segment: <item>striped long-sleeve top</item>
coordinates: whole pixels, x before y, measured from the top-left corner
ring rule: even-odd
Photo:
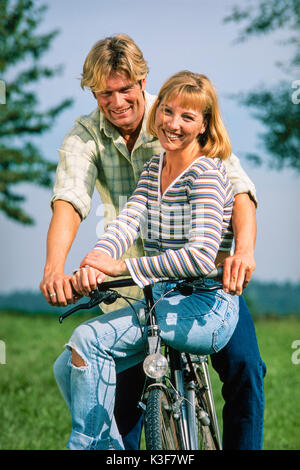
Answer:
[[[217,158],[199,157],[174,180],[161,195],[161,175],[164,152],[145,164],[136,189],[119,215],[108,225],[106,230],[94,247],[101,250],[117,259],[124,255],[137,237],[142,236],[146,256],[135,258],[127,258],[125,262],[132,277],[138,286],[143,287],[149,284],[171,278],[195,277],[211,272],[215,267],[214,261],[219,250],[224,251],[230,250],[233,239],[231,220],[233,201],[232,188],[223,163]]]

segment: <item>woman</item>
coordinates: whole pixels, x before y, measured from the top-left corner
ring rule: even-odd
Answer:
[[[72,282],[77,292],[85,296],[107,275],[111,276],[130,275],[140,288],[153,283],[154,301],[176,285],[176,279],[184,277],[194,277],[211,272],[229,253],[232,244],[231,217],[233,202],[232,190],[222,161],[232,153],[229,138],[221,120],[215,90],[206,76],[184,71],[174,75],[163,85],[151,111],[148,123],[148,132],[158,137],[165,152],[146,163],[135,191],[117,218],[108,225],[107,229],[94,248],[83,260],[80,268],[73,277]],[[71,374],[61,368],[59,357],[54,368],[57,381],[69,405],[72,416],[72,431],[68,444],[69,449],[124,449],[123,444],[113,416],[116,374],[142,361],[145,356],[139,323],[129,307],[93,319],[76,328],[63,355],[69,354]],[[156,312],[163,340],[178,350],[199,354],[212,354],[226,345],[232,335],[238,319],[238,302],[236,297],[218,289],[196,291],[186,298],[177,291],[168,294],[157,304]],[[119,260],[138,236],[143,236],[146,256],[140,258]],[[206,280],[207,288],[216,281]],[[142,306],[137,302],[135,306],[138,310]]]

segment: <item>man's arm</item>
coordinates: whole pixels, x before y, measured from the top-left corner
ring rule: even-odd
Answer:
[[[71,281],[71,276],[64,274],[64,268],[67,256],[77,233],[82,218],[70,203],[62,200],[56,200],[53,205],[53,215],[50,224],[47,237],[47,253],[43,279],[40,284],[40,288],[44,296],[49,304],[59,306],[64,306],[74,302]],[[56,293],[56,295],[50,298],[49,293]]]
[[[256,223],[256,208],[254,203],[246,193],[235,194],[235,197],[232,219],[233,230],[235,238],[235,251],[233,255],[226,258],[224,262],[223,283],[223,289],[233,294],[241,295],[243,290],[248,284],[251,278],[252,273],[256,267],[254,255],[257,228]]]

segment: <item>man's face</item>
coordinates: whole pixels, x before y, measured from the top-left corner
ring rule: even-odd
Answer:
[[[104,91],[94,93],[97,100],[98,106],[101,111],[110,122],[122,132],[134,132],[142,121],[145,107],[143,91],[145,90],[146,83],[146,79],[141,80],[139,83],[132,82],[124,72],[110,74],[106,81],[106,87]]]

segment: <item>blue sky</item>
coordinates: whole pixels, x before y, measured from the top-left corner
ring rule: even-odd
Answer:
[[[230,135],[234,151],[240,158],[243,166],[256,185],[259,201],[257,213],[258,229],[256,248],[257,268],[253,277],[259,280],[300,281],[300,275],[298,242],[300,238],[299,207],[298,209],[300,175],[290,170],[279,172],[271,169],[266,165],[256,169],[243,158],[246,152],[260,152],[258,134],[264,130],[251,116],[249,110],[241,107],[228,96],[233,93],[249,90],[263,83],[270,88],[279,80],[286,77],[275,65],[276,61],[287,59],[291,53],[288,46],[280,46],[278,42],[286,37],[284,30],[266,37],[255,38],[245,43],[234,45],[239,27],[233,24],[224,24],[222,20],[235,2],[231,0],[153,0],[149,2],[133,0],[115,0],[111,2],[99,0],[51,0],[39,30],[45,33],[59,28],[60,33],[53,42],[51,49],[43,56],[42,62],[51,66],[64,65],[63,73],[51,80],[42,80],[36,88],[40,101],[40,109],[46,109],[67,97],[74,97],[74,106],[62,114],[51,131],[35,140],[43,150],[46,157],[55,162],[59,159],[57,150],[65,134],[79,115],[91,112],[95,106],[95,102],[89,92],[81,90],[79,80],[85,56],[96,41],[106,36],[122,32],[129,34],[141,48],[150,68],[146,89],[155,95],[165,79],[178,70],[187,69],[208,75],[216,86],[219,96],[222,114]],[[36,224],[32,227],[25,227],[10,220],[0,213],[1,235],[0,251],[2,263],[0,291],[7,292],[17,289],[38,289],[42,275],[46,251],[46,236],[51,216],[49,204],[51,191],[22,184],[18,190],[28,197],[24,208],[35,218]],[[71,273],[96,241],[96,227],[100,224],[101,202],[95,191],[91,213],[81,225],[78,236],[70,252],[65,271]],[[292,82],[300,77],[300,71],[298,77],[290,77],[292,95]],[[269,157],[262,153],[267,161]]]

